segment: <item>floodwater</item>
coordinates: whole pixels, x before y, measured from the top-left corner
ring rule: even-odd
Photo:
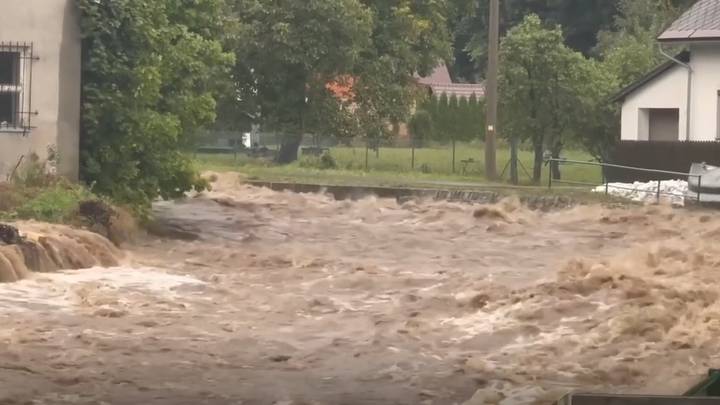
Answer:
[[[282,193],[238,184],[233,176],[223,175],[210,192],[181,201],[156,204],[156,217],[167,226],[199,237],[195,241],[145,237],[129,247],[122,266],[38,275],[0,288],[0,404],[285,404],[549,404],[570,390],[671,394],[683,392],[720,361],[720,280],[720,219],[713,212],[677,210],[667,207],[609,208],[586,206],[546,213],[529,211],[511,199],[490,207],[440,202],[398,202],[369,198],[358,201],[336,201],[324,195]]]

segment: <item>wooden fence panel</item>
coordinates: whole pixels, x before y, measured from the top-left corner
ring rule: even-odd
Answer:
[[[712,165],[720,166],[720,142],[711,141],[705,142],[659,142],[637,141],[623,141],[617,145],[613,154],[612,163],[628,166],[651,169],[688,173],[692,164],[705,162]],[[675,175],[656,173],[647,173],[622,169],[610,168],[605,172],[610,182],[626,182],[679,179],[687,180],[687,176],[683,177]]]

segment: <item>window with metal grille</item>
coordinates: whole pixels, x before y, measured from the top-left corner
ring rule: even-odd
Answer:
[[[0,42],[0,132],[16,131],[26,133],[32,129],[31,123],[32,116],[37,113],[32,113],[31,94],[32,70],[32,64],[35,59],[32,44]]]

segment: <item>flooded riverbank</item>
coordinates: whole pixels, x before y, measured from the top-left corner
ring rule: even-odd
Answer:
[[[342,202],[323,195],[277,192],[238,184],[232,176],[221,176],[213,191],[177,202],[158,203],[154,210],[160,224],[188,237],[180,239],[145,238],[132,245],[122,266],[34,276],[22,282],[0,286],[0,380],[7,389],[0,393],[0,403],[81,404],[415,404],[550,403],[571,389],[642,393],[660,386],[667,393],[679,393],[718,362],[720,315],[715,270],[720,262],[720,248],[712,242],[720,232],[720,220],[710,213],[657,207],[614,209],[586,206],[544,213],[528,210],[512,199],[485,206],[433,201],[402,202],[373,198]]]

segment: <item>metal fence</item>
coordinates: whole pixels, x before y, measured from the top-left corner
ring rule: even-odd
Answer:
[[[351,138],[341,138],[317,135],[305,135],[300,144],[298,152],[301,161],[308,160],[327,154],[331,155],[339,169],[398,172],[418,172],[436,174],[452,174],[472,176],[484,176],[483,157],[483,144],[479,142],[465,142],[459,143],[430,141],[418,142],[413,146],[411,139],[400,136],[376,139],[363,137]],[[239,161],[242,156],[267,158],[271,159],[278,152],[283,136],[275,133],[257,133],[249,142],[245,133],[228,131],[216,131],[205,135],[195,149],[196,154],[235,154]],[[500,164],[506,163],[501,157]]]
[[[606,195],[610,194],[611,189],[634,191],[639,190],[636,188],[626,187],[615,184],[611,185],[606,174],[610,168],[616,171],[622,171],[635,173],[639,173],[651,176],[674,176],[676,180],[687,179],[690,185],[690,179],[697,179],[697,193],[694,193],[693,198],[696,198],[698,203],[702,201],[702,175],[682,172],[643,168],[638,167],[615,164],[564,159],[550,158],[546,160],[546,164],[571,165],[581,165],[601,167],[603,175],[603,183]],[[668,196],[686,198],[690,196],[689,192],[681,195],[676,193],[663,192],[662,185],[665,180],[658,178],[657,183],[655,195],[658,203],[660,202],[663,195]],[[579,186],[587,186],[596,187],[599,185],[583,182],[560,180],[554,179],[551,174],[548,181],[548,188],[552,189],[554,184],[563,184]],[[638,176],[634,176],[633,178],[638,178]]]

